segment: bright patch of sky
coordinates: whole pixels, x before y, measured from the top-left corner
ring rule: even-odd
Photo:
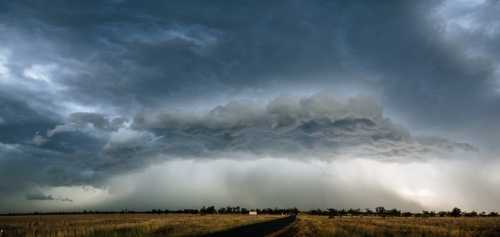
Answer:
[[[7,63],[7,58],[3,53],[2,55],[0,50],[0,75],[1,81],[5,82],[8,81],[8,80],[10,76],[10,72],[6,65]]]
[[[27,68],[23,71],[24,75],[25,76],[35,80],[40,80],[44,81],[48,83],[51,83],[51,75],[53,71],[57,68],[55,65],[41,65],[35,64],[28,68]]]

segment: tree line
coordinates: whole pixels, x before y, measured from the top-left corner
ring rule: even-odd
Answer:
[[[403,212],[395,208],[393,209],[387,209],[383,206],[379,206],[372,210],[366,207],[364,212],[359,209],[339,209],[329,208],[326,210],[316,209],[318,210],[310,210],[307,214],[314,215],[319,215],[328,216],[332,218],[338,217],[341,218],[348,215],[352,217],[357,216],[379,216],[383,218],[400,217],[405,217],[407,218],[411,216],[426,218],[429,217],[462,217],[497,217],[499,216],[498,212],[493,212],[487,213],[483,211],[479,213],[475,211],[467,212],[461,210],[460,208],[456,207],[449,211],[441,211],[437,212],[433,211],[428,211],[424,210],[420,213]]]
[[[167,214],[171,213],[180,214],[199,214],[203,215],[210,214],[249,214],[250,211],[255,212],[258,214],[281,215],[297,215],[301,212],[296,207],[292,208],[277,208],[249,209],[238,206],[235,207],[231,206],[221,207],[217,209],[213,206],[204,206],[199,209],[181,209],[177,210],[161,209],[154,209],[147,211],[131,211],[127,209],[119,211],[96,211],[86,210],[79,212],[43,212],[21,213],[16,213],[0,214],[0,216],[25,215],[57,215],[80,214]],[[383,206],[379,206],[374,209],[366,208],[363,212],[360,208],[340,209],[329,208],[325,210],[319,209],[303,212],[312,215],[328,216],[331,218],[347,216],[357,216],[361,217],[366,216],[379,216],[383,218],[403,217],[407,218],[411,216],[424,218],[433,217],[499,217],[499,212],[479,212],[474,211],[466,212],[457,207],[454,208],[450,211],[441,211],[437,212],[424,210],[420,213],[403,212],[395,208],[391,209],[387,209]]]
[[[167,214],[171,213],[178,214],[242,214],[249,214],[250,211],[254,211],[258,214],[284,215],[288,215],[292,214],[297,215],[300,211],[296,207],[292,208],[277,208],[249,209],[239,206],[233,207],[231,206],[221,207],[217,209],[213,206],[204,206],[199,209],[180,209],[176,210],[164,209],[153,209],[146,211],[134,211],[126,209],[119,211],[98,211],[86,210],[78,212],[79,211],[62,212],[43,212],[21,213],[14,213],[0,214],[0,216],[30,215],[59,215],[82,214]]]
[[[196,209],[189,209],[179,210],[175,211],[166,209],[163,211],[160,209],[153,209],[151,212],[155,214],[166,214],[170,213],[183,214],[249,214],[249,212],[257,212],[257,214],[262,214],[279,215],[284,214],[288,215],[292,214],[297,215],[301,212],[295,207],[293,208],[279,208],[277,207],[273,209],[272,208],[254,209],[249,209],[242,207],[237,206],[235,207],[228,206],[224,207],[221,207],[217,209],[213,206],[208,206],[206,207],[204,206],[198,210]]]

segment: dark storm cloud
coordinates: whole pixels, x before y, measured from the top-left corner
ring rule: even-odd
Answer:
[[[23,50],[26,54],[37,51],[18,64],[20,70],[51,57],[53,62],[66,68],[69,72],[54,76],[54,81],[65,86],[64,96],[84,104],[109,103],[118,110],[130,114],[130,106],[156,107],[166,100],[180,103],[218,94],[236,93],[246,88],[267,89],[285,82],[290,88],[298,84],[313,87],[353,87],[376,94],[394,111],[407,111],[400,115],[413,123],[427,126],[456,128],[463,125],[468,118],[486,120],[499,102],[499,98],[483,97],[492,93],[491,86],[496,83],[495,65],[499,58],[492,53],[497,50],[495,38],[458,32],[455,38],[466,36],[461,44],[445,40],[447,22],[434,13],[443,5],[441,1],[377,2],[370,1],[342,2],[263,2],[215,4],[201,1],[186,3],[91,2],[81,3],[49,2],[43,3],[17,1],[3,3],[3,20],[5,33],[18,29],[15,36],[39,39],[52,47],[44,52],[38,45]],[[470,44],[482,44],[491,57],[481,56],[471,57],[463,46]],[[491,14],[470,16],[478,26],[492,21]],[[498,3],[487,1],[477,10],[488,12],[498,8]],[[485,29],[496,33],[494,24],[490,23]],[[488,109],[477,108],[476,103],[480,103]],[[4,38],[16,49],[14,41]]]
[[[7,194],[11,194],[28,189],[33,185],[38,185],[44,187],[58,186],[89,185],[99,187],[103,187],[104,174],[94,170],[95,164],[99,162],[98,152],[107,142],[78,132],[73,132],[64,136],[56,135],[39,147],[26,144],[6,145],[0,143],[0,173],[2,177],[0,181],[0,193]]]
[[[59,122],[57,117],[54,113],[43,108],[36,108],[28,103],[28,101],[18,95],[14,95],[0,89],[0,116],[2,120],[0,123],[0,143],[8,144],[25,143],[29,142],[37,132],[45,131]]]
[[[53,150],[59,154],[37,170],[43,178],[36,182],[41,185],[58,186],[91,185],[100,188],[106,179],[118,175],[140,170],[173,158],[194,159],[216,159],[221,157],[241,160],[270,157],[290,159],[307,162],[317,159],[328,161],[347,156],[355,158],[359,157],[387,162],[397,162],[404,163],[416,161],[425,161],[437,155],[445,155],[457,150],[468,151],[479,151],[470,144],[457,142],[436,136],[412,136],[409,130],[382,116],[383,106],[377,98],[367,94],[362,94],[352,97],[337,93],[323,92],[309,97],[289,96],[281,96],[267,103],[251,101],[231,101],[207,111],[192,112],[178,111],[164,111],[158,114],[138,113],[129,128],[106,129],[113,124],[105,115],[90,113],[75,113],[70,115],[64,125],[57,125],[49,134],[41,148]],[[91,123],[102,135],[94,136],[82,131],[81,126]],[[72,156],[70,162],[63,160],[68,156]],[[125,118],[118,118],[120,125]]]
[[[74,201],[68,198],[61,199],[60,197],[56,198],[52,197],[52,195],[46,195],[40,192],[37,192],[33,193],[27,193],[25,196],[26,199],[31,201],[38,200],[52,200],[63,201],[67,201],[71,202]]]
[[[52,196],[50,195],[46,196],[42,193],[33,193],[31,194],[26,194],[25,196],[27,200],[53,200]]]
[[[284,157],[297,160],[314,159],[331,160],[344,155],[391,162],[423,161],[455,152],[486,150],[494,155],[498,150],[500,109],[499,68],[500,63],[498,1],[471,2],[437,1],[286,1],[217,2],[199,1],[164,2],[112,1],[20,1],[0,1],[0,149],[0,189],[3,193],[27,189],[34,183],[43,186],[62,186],[87,185],[100,187],[111,177],[143,169],[172,158],[211,159],[223,156],[229,158]],[[314,93],[318,91],[339,91],[354,97],[333,93]],[[277,96],[285,93],[304,96]]]
[[[247,87],[266,87],[282,80],[297,81],[313,76],[310,72],[322,73],[326,70],[338,74],[343,72],[335,43],[338,25],[341,20],[336,16],[345,7],[338,3],[313,4],[298,2],[283,5],[266,2],[212,4],[204,2],[165,4],[148,4],[128,2],[118,3],[78,3],[72,4],[51,2],[43,4],[22,2],[2,3],[11,14],[3,14],[4,31],[20,38],[28,37],[35,40],[34,45],[22,50],[26,56],[11,73],[22,75],[22,70],[49,60],[67,70],[54,76],[53,81],[65,86],[64,95],[85,104],[110,103],[120,108],[126,104],[137,102],[146,106],[152,106],[166,99],[176,101],[202,97],[214,93],[229,93],[232,87],[238,91]],[[18,51],[20,46],[11,40],[4,38]],[[44,45],[48,50],[39,50]],[[321,11],[325,8],[331,11]],[[14,29],[24,29],[20,32]]]
[[[28,188],[30,183],[39,179],[40,175],[40,166],[45,165],[41,161],[36,159],[37,155],[42,156],[50,156],[54,154],[47,153],[49,154],[39,153],[37,154],[28,147],[20,145],[2,145],[0,147],[0,172],[2,179],[0,179],[0,193],[5,194]]]
[[[300,160],[319,159],[330,160],[348,154],[360,157],[401,162],[424,159],[430,154],[452,151],[458,149],[469,151],[478,151],[475,147],[467,143],[453,142],[443,138],[422,136],[416,137],[412,136],[409,130],[382,116],[383,105],[373,96],[362,94],[353,97],[327,92],[301,98],[286,96],[279,97],[267,104],[261,104],[251,101],[232,101],[222,106],[218,106],[209,111],[199,113],[174,111],[166,111],[151,117],[139,113],[130,127],[140,131],[148,131],[156,136],[154,149],[158,149],[158,154],[185,156],[190,157],[219,157],[225,153],[250,153],[255,156],[292,157]],[[120,149],[109,146],[107,152],[116,152]]]
[[[446,9],[442,5],[453,5],[453,0],[441,5],[439,2],[414,4],[400,2],[389,6],[373,2],[371,7],[360,6],[353,17],[359,20],[351,23],[346,29],[345,40],[350,57],[373,74],[378,75],[372,83],[383,92],[377,93],[391,110],[403,116],[404,120],[428,130],[468,129],[470,121],[474,121],[474,131],[488,131],[493,118],[500,116],[496,108],[500,102],[498,94],[498,65],[500,59],[496,53],[498,42],[498,25],[493,29],[494,35],[487,36],[479,34],[483,29],[499,22],[488,17],[490,11],[499,8],[499,1],[487,1],[472,9],[465,3],[454,5],[463,6],[462,12]],[[465,19],[474,30],[470,31],[462,28],[441,12],[449,12],[461,15],[466,13]],[[482,135],[467,133],[467,136],[483,137]],[[480,17],[485,10],[486,17]]]

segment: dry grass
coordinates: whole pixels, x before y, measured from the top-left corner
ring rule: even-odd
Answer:
[[[434,236],[438,237],[442,236],[451,237],[473,237],[500,236],[500,218],[445,218],[438,217],[425,219],[410,217],[407,219],[402,217],[398,218],[383,219],[379,217],[365,217],[361,218],[357,217],[353,218],[348,217],[331,219],[323,216],[306,216],[299,216],[297,224],[295,227],[295,236],[301,237],[316,236],[320,237],[329,236],[360,236],[367,237],[376,236],[413,237]]]
[[[10,217],[6,216],[0,217],[0,228],[4,229],[11,236],[45,237],[78,236],[88,237],[93,236],[113,237],[132,236],[195,236],[232,228],[239,226],[280,218],[281,216],[260,215],[256,216],[242,215],[209,215],[205,216],[186,214],[153,215],[149,214],[117,215],[73,215],[51,216],[18,216]],[[397,237],[401,236],[416,237],[428,236],[467,237],[500,236],[500,218],[442,218],[438,217],[425,219],[417,218],[396,218],[384,219],[377,217],[352,218],[348,217],[331,219],[323,216],[300,215],[294,228],[294,236],[303,237],[316,236],[320,237],[327,236],[392,236]]]
[[[58,215],[50,216],[4,216],[0,217],[0,228],[4,229],[9,237],[25,236],[28,237],[36,237],[40,236],[47,237],[73,237],[80,236],[84,237],[99,236],[105,237],[144,236],[195,236],[232,228],[239,226],[280,218],[282,216],[260,215],[256,216],[242,215],[208,215],[204,216],[188,214],[172,214],[164,215],[142,214],[123,215],[117,214],[112,215]]]

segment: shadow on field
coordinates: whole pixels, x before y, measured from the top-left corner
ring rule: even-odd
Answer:
[[[202,235],[202,237],[230,237],[234,236],[245,237],[263,237],[271,234],[284,228],[288,225],[295,221],[296,216],[291,216],[283,218],[266,222],[253,224],[239,227],[221,232],[214,233],[205,235]]]

